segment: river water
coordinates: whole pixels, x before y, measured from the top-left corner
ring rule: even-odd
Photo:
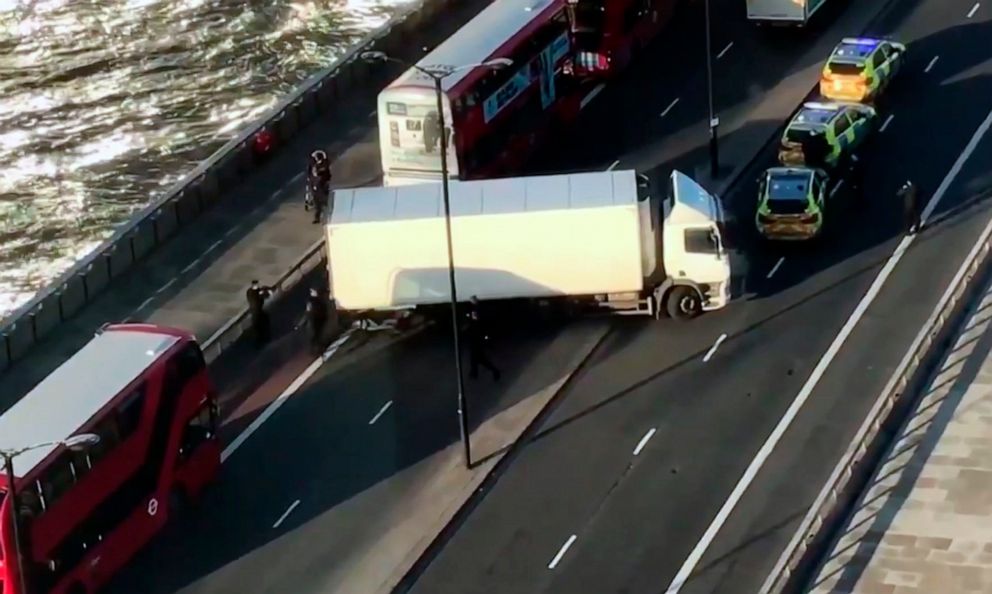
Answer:
[[[4,317],[100,243],[119,224],[158,195],[304,79],[329,64],[370,31],[383,23],[410,0],[332,0],[291,2],[284,0],[0,0],[0,318]]]

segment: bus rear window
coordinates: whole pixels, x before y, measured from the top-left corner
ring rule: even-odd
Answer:
[[[861,75],[864,69],[864,65],[847,62],[833,62],[829,64],[829,68],[832,74],[845,76],[846,75]]]

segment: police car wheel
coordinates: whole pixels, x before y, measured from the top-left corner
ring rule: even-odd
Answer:
[[[702,309],[700,297],[696,290],[690,287],[684,286],[676,286],[668,293],[666,301],[666,308],[669,314],[673,319],[682,320],[692,319],[700,314]]]

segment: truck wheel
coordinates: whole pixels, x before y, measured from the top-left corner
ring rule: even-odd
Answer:
[[[687,286],[676,286],[667,294],[666,307],[670,317],[679,320],[686,320],[694,318],[700,314],[702,310],[702,306],[700,296],[696,290]]]

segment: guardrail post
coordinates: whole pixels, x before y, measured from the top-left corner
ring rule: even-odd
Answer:
[[[129,236],[128,240],[131,259],[132,263],[133,263],[137,260],[136,255],[134,240],[135,236],[133,231]]]
[[[37,311],[33,311],[29,314],[31,321],[32,339],[36,342],[38,341],[37,328]]]
[[[105,252],[103,255],[105,261],[107,273],[108,281],[113,278],[112,259],[110,254]]]
[[[60,322],[64,322],[65,320],[63,300],[63,296],[65,291],[66,284],[65,286],[64,284],[58,293],[57,302],[58,302],[59,318]]]
[[[4,344],[6,356],[6,360],[9,362],[13,362],[13,354],[10,335],[7,333],[3,333]]]
[[[92,264],[91,263],[87,269],[81,272],[84,297],[84,303],[89,302],[89,285],[87,275],[88,270],[92,268]]]

